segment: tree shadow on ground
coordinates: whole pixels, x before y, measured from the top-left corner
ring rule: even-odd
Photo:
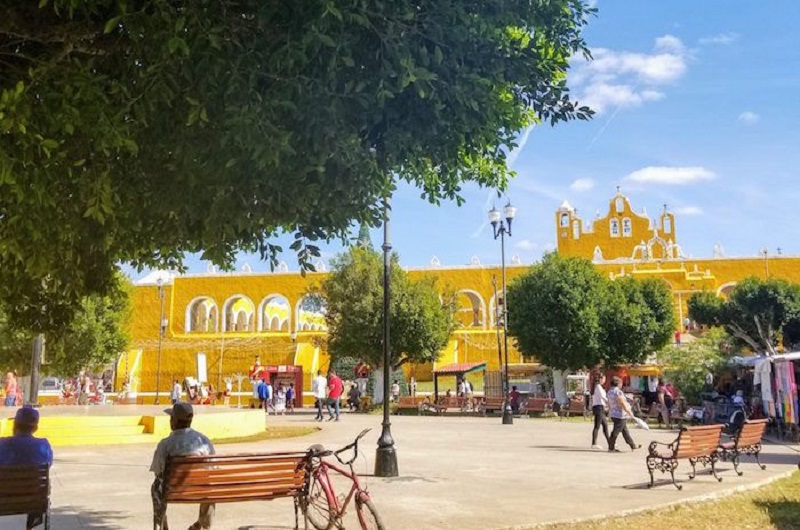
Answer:
[[[51,509],[51,527],[55,529],[66,527],[77,519],[81,528],[91,530],[126,530],[130,528],[121,521],[127,518],[124,512],[108,510],[91,510],[84,507],[66,506],[59,506]]]
[[[800,503],[788,501],[770,502],[759,501],[755,503],[770,516],[773,527],[777,530],[795,530],[800,527]]]

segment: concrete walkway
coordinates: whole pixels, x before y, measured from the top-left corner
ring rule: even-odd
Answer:
[[[376,505],[389,529],[443,529],[476,530],[531,527],[539,523],[579,519],[668,504],[751,486],[794,470],[800,457],[794,447],[766,444],[762,461],[769,465],[764,472],[744,457],[744,477],[737,477],[729,463],[719,464],[724,481],[718,484],[708,473],[700,473],[695,480],[688,482],[689,466],[682,462],[677,471],[685,489],[678,491],[666,481],[651,491],[645,487],[648,477],[644,462],[645,448],[651,440],[672,441],[676,432],[631,430],[634,438],[645,446],[639,451],[614,454],[589,450],[591,423],[543,419],[515,419],[514,426],[503,426],[499,418],[445,417],[392,417],[392,430],[397,446],[400,476],[389,480],[365,476]],[[148,471],[153,446],[129,446],[64,447],[58,450],[52,473],[53,526],[57,530],[91,529],[148,530],[153,527],[149,488],[153,477]],[[340,422],[315,423],[309,414],[279,417],[269,416],[268,424],[322,426],[322,431],[302,438],[218,446],[219,453],[304,449],[315,442],[334,448],[347,444],[362,428],[371,427],[355,469],[371,476],[381,417],[373,415],[345,415]],[[268,502],[218,505],[215,530],[260,530],[294,527],[293,505],[291,499]],[[169,508],[172,528],[186,528],[195,520],[197,507],[178,505]],[[24,517],[0,518],[0,530],[24,528]],[[357,523],[351,519],[346,528],[358,528]]]

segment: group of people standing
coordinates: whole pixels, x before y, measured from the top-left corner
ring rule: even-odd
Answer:
[[[256,387],[256,391],[259,401],[259,406],[264,409],[266,416],[271,408],[275,414],[283,414],[288,411],[290,413],[294,411],[295,399],[295,392],[294,383],[291,383],[287,386],[280,382],[276,391],[268,379],[262,378]]]

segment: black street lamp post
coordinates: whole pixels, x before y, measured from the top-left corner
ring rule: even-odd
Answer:
[[[164,317],[165,286],[162,278],[157,279],[158,295],[160,299],[160,309],[159,332],[157,363],[156,386],[156,391],[154,403],[155,405],[159,405],[160,373],[161,371],[162,342],[167,326],[167,322]]]
[[[508,315],[506,283],[505,248],[504,240],[506,235],[511,236],[511,227],[516,211],[509,201],[502,211],[505,218],[505,224],[501,217],[501,213],[494,207],[488,213],[488,218],[493,228],[493,235],[495,240],[499,237],[501,241],[501,260],[502,282],[502,317],[504,336],[504,374],[503,382],[504,402],[503,409],[502,424],[513,424],[513,416],[509,399],[509,389],[508,344]]]
[[[389,214],[390,208],[388,198],[384,203],[384,242],[382,246],[384,263],[383,264],[383,286],[384,290],[383,307],[384,318],[383,337],[383,415],[382,432],[378,442],[378,447],[376,451],[375,468],[375,476],[382,477],[394,477],[398,476],[397,456],[392,435],[389,411],[389,387],[391,358],[390,341],[390,283],[391,261],[391,248],[389,226]]]

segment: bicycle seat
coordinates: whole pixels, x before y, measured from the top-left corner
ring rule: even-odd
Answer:
[[[332,451],[328,450],[321,444],[314,444],[307,449],[311,454],[312,457],[323,457],[331,455]]]

